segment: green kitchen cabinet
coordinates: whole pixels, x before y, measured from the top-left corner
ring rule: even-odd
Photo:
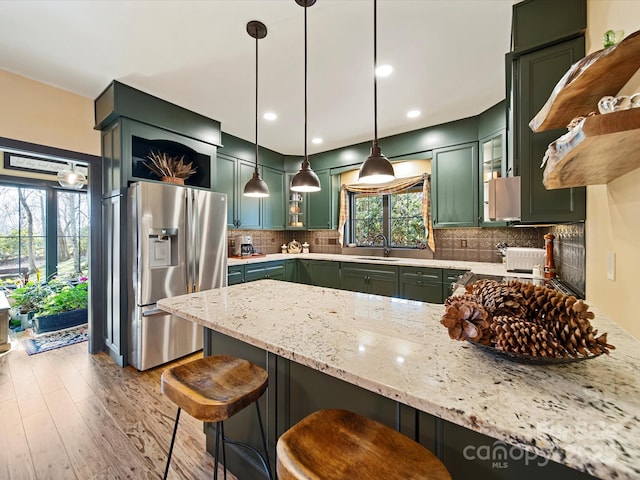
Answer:
[[[462,275],[469,270],[447,269],[443,269],[442,278],[442,296],[443,302],[453,293],[452,288],[452,284],[456,282]]]
[[[324,170],[319,170],[315,172],[319,178],[321,186],[321,191],[311,193],[307,195],[308,203],[307,207],[308,217],[307,229],[332,229],[337,227],[338,197],[338,176],[331,176],[329,168]]]
[[[256,263],[252,263],[245,265],[245,281],[248,282],[264,279],[280,280],[285,281],[286,277],[285,260],[279,260],[275,261]]]
[[[398,283],[398,267],[394,266],[374,264],[347,263],[341,262],[341,289],[346,290],[373,294],[393,297],[397,297],[399,292]]]
[[[284,230],[286,221],[285,212],[285,201],[284,180],[285,176],[284,172],[266,166],[262,168],[262,177],[269,189],[269,197],[262,198],[262,229]]]
[[[287,217],[286,230],[306,230],[308,222],[307,201],[309,193],[294,192],[290,190],[291,181],[295,174],[286,174],[286,186],[287,198],[285,202],[287,213]]]
[[[244,274],[245,270],[243,265],[229,265],[228,268],[228,285],[234,285],[244,283],[245,279]]]
[[[439,304],[443,303],[442,290],[443,269],[438,268],[410,267],[402,266],[399,269],[399,297],[401,298]]]
[[[532,133],[528,126],[529,122],[543,106],[557,83],[571,66],[585,55],[584,36],[520,56],[513,61],[514,75],[518,80],[513,87],[516,88],[514,125],[515,133],[515,154],[514,165],[521,178],[521,221],[526,222],[567,222],[584,220],[586,216],[586,187],[546,190],[542,182],[544,170],[539,168],[548,145],[567,132],[563,129],[556,129],[538,133]]]
[[[328,260],[320,260],[300,259],[298,262],[299,283],[338,289],[341,288],[340,283],[340,263]]]
[[[433,150],[432,165],[432,201],[433,223],[435,228],[466,227],[478,226],[478,142],[470,142],[469,143]]]
[[[285,262],[285,280],[289,282],[298,282],[298,261],[295,259],[286,259]]]
[[[244,185],[252,178],[255,167],[255,164],[223,154],[218,153],[216,161],[216,190],[227,195],[227,228],[257,229],[262,228],[261,217],[261,198],[243,196]],[[259,171],[263,170],[260,165]]]
[[[587,0],[563,0],[559,1],[539,0],[527,0],[514,3],[512,15],[512,44],[514,52],[521,52],[538,48],[584,33],[587,27]]]
[[[506,128],[501,130],[479,140],[479,200],[480,226],[485,227],[491,227],[506,226],[508,222],[502,221],[492,221],[489,217],[489,183],[490,179],[503,178],[507,176]]]

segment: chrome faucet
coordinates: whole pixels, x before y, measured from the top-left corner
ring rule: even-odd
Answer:
[[[377,234],[373,237],[372,242],[372,244],[376,244],[375,243],[378,238],[381,238],[383,242],[383,253],[384,257],[389,257],[390,253],[391,253],[391,249],[389,246],[388,241],[385,235],[381,234]]]

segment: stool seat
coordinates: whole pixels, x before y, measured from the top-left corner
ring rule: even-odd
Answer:
[[[435,480],[451,480],[451,476],[440,460],[429,450],[402,434],[373,420],[345,410],[320,410],[306,417],[282,435],[277,442],[277,472],[279,480],[298,480],[302,479],[325,480],[381,479],[388,480],[408,480],[412,479]]]
[[[268,375],[265,370],[243,359],[224,355],[216,355],[206,357],[165,370],[161,377],[162,393],[193,417],[199,420],[207,422],[218,422],[229,418],[239,411],[257,400],[265,391],[267,387]]]

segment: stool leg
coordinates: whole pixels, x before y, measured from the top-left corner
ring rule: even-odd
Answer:
[[[224,480],[227,480],[226,458],[226,443],[224,433],[224,422],[220,422],[221,427],[222,449],[222,454],[224,469]]]
[[[177,431],[181,410],[180,406],[177,411],[172,437],[169,450],[168,455],[167,461],[163,478],[165,480],[167,479],[171,458]]]
[[[219,454],[219,449],[220,427],[220,423],[222,422],[216,422],[216,437],[214,451],[215,451],[214,472],[214,480],[217,480],[218,476]]]
[[[266,436],[264,430],[258,401],[255,402],[257,412],[258,420],[259,425],[262,439],[263,447],[265,455],[264,462],[266,463],[265,466],[270,480],[274,479],[273,478],[271,470],[267,447]]]

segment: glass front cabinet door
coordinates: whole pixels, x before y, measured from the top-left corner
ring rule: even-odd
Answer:
[[[480,222],[481,226],[495,226],[506,225],[505,221],[491,221],[489,218],[489,180],[506,176],[506,153],[505,130],[499,132],[485,138],[480,141],[479,155],[480,161],[480,186],[479,190],[480,196]]]

